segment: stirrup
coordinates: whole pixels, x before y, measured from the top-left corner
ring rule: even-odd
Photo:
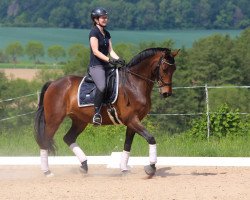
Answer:
[[[100,114],[98,113],[96,113],[93,118],[93,124],[97,126],[102,124],[102,118]]]

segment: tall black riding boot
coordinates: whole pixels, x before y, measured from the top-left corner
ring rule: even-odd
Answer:
[[[96,125],[101,125],[102,123],[102,118],[101,113],[100,115],[103,100],[104,96],[104,92],[101,92],[97,89],[96,91],[95,98],[94,102],[95,112],[93,119],[93,124]]]

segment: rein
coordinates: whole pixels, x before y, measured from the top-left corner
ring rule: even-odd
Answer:
[[[155,81],[140,75],[128,69],[126,71],[144,80],[150,82],[155,83]]]

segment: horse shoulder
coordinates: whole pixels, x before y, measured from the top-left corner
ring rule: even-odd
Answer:
[[[122,113],[126,113],[130,115],[131,117],[132,113],[139,113],[139,114],[142,118],[146,115],[147,115],[150,110],[151,106],[151,102],[150,95],[146,95],[142,92],[132,89],[132,87],[126,87],[120,89],[119,93],[120,98],[119,99],[119,106],[122,112]]]

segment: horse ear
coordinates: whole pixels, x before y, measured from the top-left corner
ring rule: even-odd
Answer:
[[[181,49],[179,49],[171,53],[173,57],[177,56],[179,52]]]

